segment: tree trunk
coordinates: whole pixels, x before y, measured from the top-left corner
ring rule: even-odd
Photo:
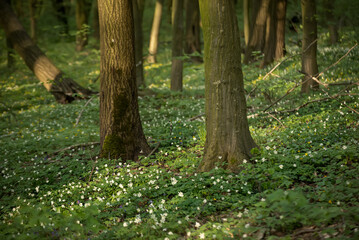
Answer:
[[[152,26],[150,39],[149,48],[149,55],[147,59],[148,63],[156,63],[156,56],[159,43],[158,40],[161,22],[162,15],[163,5],[164,0],[157,0],[156,3],[154,16]]]
[[[42,4],[42,0],[31,0],[29,1],[30,15],[30,25],[31,33],[30,35],[34,43],[36,43],[37,39],[37,19],[39,14],[37,10]]]
[[[28,34],[27,34],[9,5],[6,2],[6,0],[0,0],[0,24],[4,30],[7,38],[8,38],[15,50],[22,58],[30,69],[36,76],[44,86],[56,99],[60,103],[68,103],[74,100],[76,98],[72,94],[80,94],[86,96],[90,96],[93,92],[87,89],[85,89],[72,80],[68,78],[63,77],[63,73],[59,70],[33,42]]]
[[[249,41],[249,43],[245,51],[244,63],[247,64],[252,61],[253,61],[252,52],[255,51],[259,51],[263,52],[265,41],[266,23],[269,5],[270,0],[254,0],[253,3],[254,3],[252,15],[253,21],[251,35]],[[258,9],[258,5],[260,1],[260,6]]]
[[[199,166],[199,171],[208,171],[214,168],[218,164],[234,172],[239,172],[241,162],[250,157],[250,150],[256,146],[250,134],[247,119],[247,113],[244,88],[243,77],[241,67],[241,57],[240,36],[234,4],[233,0],[200,0],[200,9],[203,27],[205,66],[205,93],[206,129],[207,133],[203,160]]]
[[[15,54],[13,46],[9,38],[6,38],[7,55],[7,66],[9,69],[13,68],[15,64],[15,60],[14,55]]]
[[[244,33],[245,47],[249,46],[248,45],[250,34],[250,19],[249,8],[250,10],[249,0],[243,0],[243,13],[244,17],[243,21],[244,25]]]
[[[136,80],[135,52],[134,43],[135,43],[132,0],[98,0],[100,29],[101,70],[100,115],[100,131],[101,157],[117,159],[120,158],[124,161],[129,160],[137,160],[138,156],[141,152],[147,154],[150,150],[143,132],[138,108]]]
[[[315,42],[317,39],[317,32],[316,9],[316,5],[315,0],[301,0],[302,16],[303,33],[302,46],[302,72],[314,77],[318,74],[317,55],[317,42]],[[303,77],[303,83],[301,89],[301,93],[309,93],[311,86],[314,90],[319,88],[319,84],[313,80],[308,76]]]
[[[335,1],[333,0],[324,0],[324,6],[326,18],[329,30],[330,40],[330,44],[334,45],[335,44],[338,42],[339,36],[338,31],[338,27],[336,21],[336,19],[334,13],[334,5]]]
[[[93,3],[93,27],[94,31],[93,35],[95,39],[99,42],[100,39],[99,20],[98,7],[97,0],[95,0]]]
[[[270,0],[268,10],[266,24],[265,44],[264,51],[264,57],[261,63],[260,67],[263,68],[274,61],[275,52],[276,48],[276,42],[277,38],[276,33],[276,19],[275,15],[276,11],[276,1],[278,0]]]
[[[183,0],[173,0],[172,7],[172,45],[172,58],[171,81],[171,91],[182,91],[182,87],[183,61],[181,58],[183,55]]]
[[[58,20],[59,21],[60,21],[64,28],[62,32],[67,35],[69,34],[69,26],[67,17],[70,10],[69,3],[68,4],[67,0],[52,0],[52,4],[54,8],[55,12],[55,15]]]
[[[200,20],[199,5],[198,0],[187,0],[185,1],[186,7],[186,35],[184,52],[187,54],[191,54],[196,53],[201,54],[200,30]],[[201,57],[199,56],[191,56],[192,61],[197,62],[201,62],[203,61]]]
[[[88,44],[88,21],[90,9],[91,4],[86,0],[76,0],[76,24],[77,28],[76,41],[76,51],[82,51],[84,47]]]
[[[287,0],[276,0],[277,2],[275,16],[276,14],[276,43],[274,59],[278,60],[285,56],[286,51],[285,46],[285,32],[286,12]]]
[[[136,81],[137,87],[141,87],[139,86],[145,87],[145,83],[143,69],[143,33],[142,26],[143,16],[145,1],[143,0],[133,0],[134,26],[135,24],[135,51],[136,73]]]

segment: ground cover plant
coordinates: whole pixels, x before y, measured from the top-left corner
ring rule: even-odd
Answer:
[[[65,105],[57,104],[17,56],[15,69],[7,70],[5,51],[0,54],[0,127],[0,196],[0,234],[2,239],[352,239],[359,238],[359,185],[358,170],[359,148],[359,86],[349,84],[358,82],[359,47],[355,47],[354,32],[346,31],[339,45],[327,47],[327,35],[320,35],[318,53],[319,71],[324,71],[321,80],[330,87],[305,95],[298,88],[276,103],[275,102],[301,81],[300,64],[300,47],[293,45],[287,45],[288,57],[271,75],[265,76],[275,65],[260,70],[254,64],[243,66],[250,130],[259,148],[252,151],[254,157],[244,162],[240,174],[225,172],[220,166],[208,173],[197,173],[197,167],[202,158],[205,140],[204,111],[204,73],[203,64],[184,63],[184,91],[180,93],[169,92],[171,60],[170,46],[161,48],[158,57],[159,63],[145,65],[146,89],[140,89],[139,100],[141,119],[148,142],[155,151],[148,156],[142,156],[138,162],[125,162],[120,159],[99,159],[99,96]],[[49,47],[48,56],[56,61],[61,68],[82,85],[98,91],[99,53],[93,41],[83,53],[75,54],[72,41],[43,41],[43,47]],[[327,70],[325,70],[343,56],[342,60]],[[0,34],[0,41],[4,44],[4,37]]]

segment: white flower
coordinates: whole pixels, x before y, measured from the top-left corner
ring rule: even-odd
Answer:
[[[247,163],[247,160],[245,159],[244,158],[243,163]]]
[[[200,223],[196,222],[195,227],[197,228],[201,226]]]
[[[243,217],[242,216],[242,212],[239,212],[237,216],[239,218]]]
[[[123,227],[127,227],[128,225],[127,221],[126,223],[125,221],[123,224]]]
[[[184,196],[183,192],[179,192],[178,195],[180,197],[184,197]]]
[[[39,186],[38,186],[35,188],[36,192],[39,192]]]
[[[346,148],[347,150],[347,146],[346,146],[341,147],[345,150]]]
[[[187,236],[190,237],[191,236],[191,232],[187,232]]]
[[[250,224],[248,222],[245,226],[245,228],[249,228],[250,226]]]
[[[176,179],[176,178],[171,178],[171,182],[173,186],[174,185],[178,182]]]
[[[205,234],[203,233],[200,234],[200,239],[205,239]]]
[[[297,165],[295,164],[293,164],[293,167],[297,167]]]
[[[283,169],[283,165],[279,165],[279,168],[282,169]]]

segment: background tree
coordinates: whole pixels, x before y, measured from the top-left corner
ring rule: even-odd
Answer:
[[[58,20],[63,25],[64,29],[63,28],[63,33],[67,35],[69,34],[69,28],[68,17],[67,19],[70,9],[70,2],[69,4],[68,0],[52,0],[52,4],[55,11],[55,15]]]
[[[41,9],[43,2],[42,4],[42,0],[31,0],[29,1],[30,17],[30,27],[31,31],[30,35],[33,41],[36,43],[37,39],[37,18],[38,18],[40,14],[39,10]]]
[[[285,45],[285,30],[286,16],[287,4],[287,0],[276,0],[276,10],[275,14],[276,18],[276,44],[274,58],[276,60],[278,60],[284,56],[286,52]]]
[[[132,0],[98,0],[100,28],[101,71],[100,82],[100,132],[101,156],[108,158],[122,158],[122,160],[135,160],[141,152],[148,153],[150,149],[146,141],[142,128],[138,107],[137,96],[134,40],[134,28]]]
[[[66,78],[61,70],[60,70],[54,65],[31,39],[24,29],[9,5],[6,0],[0,0],[0,24],[4,30],[7,38],[11,43],[15,50],[22,58],[30,69],[36,76],[44,86],[56,99],[60,103],[68,103],[74,100],[75,98],[74,94],[78,94],[88,96],[92,94],[93,92],[82,87],[70,78]]]
[[[310,92],[310,88],[316,89],[319,88],[319,84],[312,79],[311,76],[315,77],[318,73],[317,56],[317,31],[316,8],[316,4],[315,0],[301,0],[302,16],[303,33],[302,46],[302,72],[307,75],[303,79],[303,83],[301,88],[301,92],[306,93]]]
[[[99,42],[100,38],[99,27],[99,22],[98,5],[97,0],[94,0],[93,3],[93,27],[94,31],[93,35],[95,39]]]
[[[171,81],[171,90],[176,91],[182,91],[183,66],[183,61],[181,57],[183,56],[183,0],[173,0],[172,9],[172,58]]]
[[[200,0],[200,10],[203,27],[205,62],[205,95],[206,129],[207,133],[203,160],[199,166],[199,171],[208,171],[214,168],[217,163],[224,163],[226,168],[232,171],[238,171],[241,163],[250,157],[250,150],[256,146],[250,134],[247,119],[247,113],[244,89],[243,77],[241,67],[241,59],[240,36],[234,4],[233,0]]]
[[[332,45],[337,43],[339,38],[337,21],[334,13],[334,8],[335,0],[323,0],[324,2],[324,8],[326,20],[328,26],[330,39],[330,44],[332,44]]]
[[[185,3],[186,18],[185,23],[186,21],[185,38],[185,44],[184,51],[186,54],[201,53],[200,30],[200,18],[199,5],[198,0],[186,0]],[[191,59],[196,62],[202,62],[202,60],[200,56],[191,56]]]
[[[164,0],[156,0],[156,4],[155,9],[152,26],[151,31],[149,47],[149,54],[146,60],[150,63],[156,63],[156,56],[159,43],[158,40],[161,22],[163,8],[163,4]]]
[[[248,0],[243,0],[243,16],[244,34],[244,38],[245,46],[243,47],[247,47],[249,41],[250,33],[250,1]]]
[[[141,86],[145,87],[145,83],[143,69],[143,32],[142,25],[145,2],[144,0],[134,0],[133,3],[134,22],[135,30],[135,51],[136,73],[136,82],[138,87]]]
[[[76,0],[76,25],[77,29],[76,40],[76,51],[82,51],[84,47],[88,44],[88,25],[89,15],[91,7],[91,1],[89,0]]]

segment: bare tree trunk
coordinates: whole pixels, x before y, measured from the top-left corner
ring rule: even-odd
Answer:
[[[276,19],[275,15],[276,11],[276,0],[270,0],[268,10],[266,24],[265,44],[264,51],[264,57],[261,63],[260,67],[263,68],[274,61],[274,59],[276,44],[277,37],[276,34]]]
[[[250,11],[249,13],[250,7],[249,0],[243,0],[243,9],[244,21],[243,19],[244,27],[244,33],[245,47],[247,47],[249,41],[250,33]]]
[[[276,43],[274,59],[277,60],[285,56],[286,51],[285,46],[285,32],[286,12],[287,0],[275,0],[277,1],[276,8],[276,14],[275,12],[276,18]]]
[[[41,8],[42,0],[31,0],[29,1],[30,17],[30,25],[31,33],[30,35],[34,43],[36,43],[37,39],[37,21],[38,15],[37,10],[40,6]]]
[[[314,77],[318,74],[317,55],[317,42],[315,42],[317,39],[317,32],[316,9],[316,4],[315,0],[301,0],[302,16],[303,33],[302,48],[303,51],[302,56],[302,71],[307,74]],[[310,88],[317,89],[319,88],[319,84],[313,80],[308,76],[303,77],[303,82],[301,90],[302,93],[308,93],[310,90]]]
[[[241,58],[240,35],[233,0],[200,0],[200,8],[203,28],[205,65],[205,87],[206,129],[207,133],[203,160],[199,166],[199,171],[209,171],[218,165],[234,172],[239,172],[241,162],[250,157],[250,150],[256,146],[250,134],[247,119],[247,115],[243,78],[241,67]]]
[[[98,0],[100,29],[101,70],[100,115],[100,131],[101,157],[117,159],[120,158],[124,161],[129,160],[137,160],[140,153],[149,153],[150,149],[147,143],[143,132],[138,109],[136,79],[135,52],[134,46],[135,42],[132,0]]]
[[[183,65],[183,61],[181,58],[183,55],[183,0],[173,0],[172,9],[172,40],[172,58],[171,81],[171,91],[182,91]]]
[[[335,17],[334,14],[334,6],[335,0],[324,0],[324,5],[325,13],[329,30],[330,40],[330,44],[334,45],[335,44],[337,43],[339,38],[337,22]]]
[[[156,59],[157,51],[159,43],[158,39],[159,35],[160,28],[162,15],[163,8],[163,4],[164,0],[156,0],[155,12],[154,14],[151,32],[149,48],[149,55],[147,59],[148,62],[151,63],[156,63]]]
[[[254,0],[253,3],[254,3],[253,10],[253,25],[249,41],[249,43],[245,51],[244,63],[247,64],[251,61],[253,61],[252,52],[255,51],[259,51],[263,52],[265,41],[266,23],[269,5],[270,0]],[[258,9],[258,4],[260,2],[260,6]]]
[[[95,39],[99,42],[100,38],[99,21],[98,7],[97,0],[94,0],[93,3],[93,25],[94,31],[93,35]]]
[[[84,47],[88,44],[88,21],[90,9],[91,5],[88,0],[76,0],[76,24],[77,28],[76,41],[76,51],[82,51]]]
[[[6,2],[6,0],[0,0],[0,24],[4,30],[7,37],[16,51],[22,58],[30,69],[36,76],[44,86],[56,99],[60,103],[69,103],[75,99],[74,94],[80,94],[86,96],[90,96],[93,92],[82,87],[72,80],[63,76],[63,74],[46,56],[33,42],[20,23],[10,7]]]
[[[198,0],[187,0],[185,1],[186,21],[186,31],[185,38],[186,36],[185,43],[184,52],[187,54],[191,54],[196,53],[200,54],[201,53],[200,30],[200,18],[199,5]],[[197,62],[201,62],[203,61],[201,57],[199,56],[191,56],[192,61]]]
[[[135,27],[135,50],[136,72],[136,81],[137,87],[141,87],[139,86],[145,87],[145,82],[143,70],[143,33],[142,26],[143,16],[145,1],[143,0],[133,0],[134,23]]]

